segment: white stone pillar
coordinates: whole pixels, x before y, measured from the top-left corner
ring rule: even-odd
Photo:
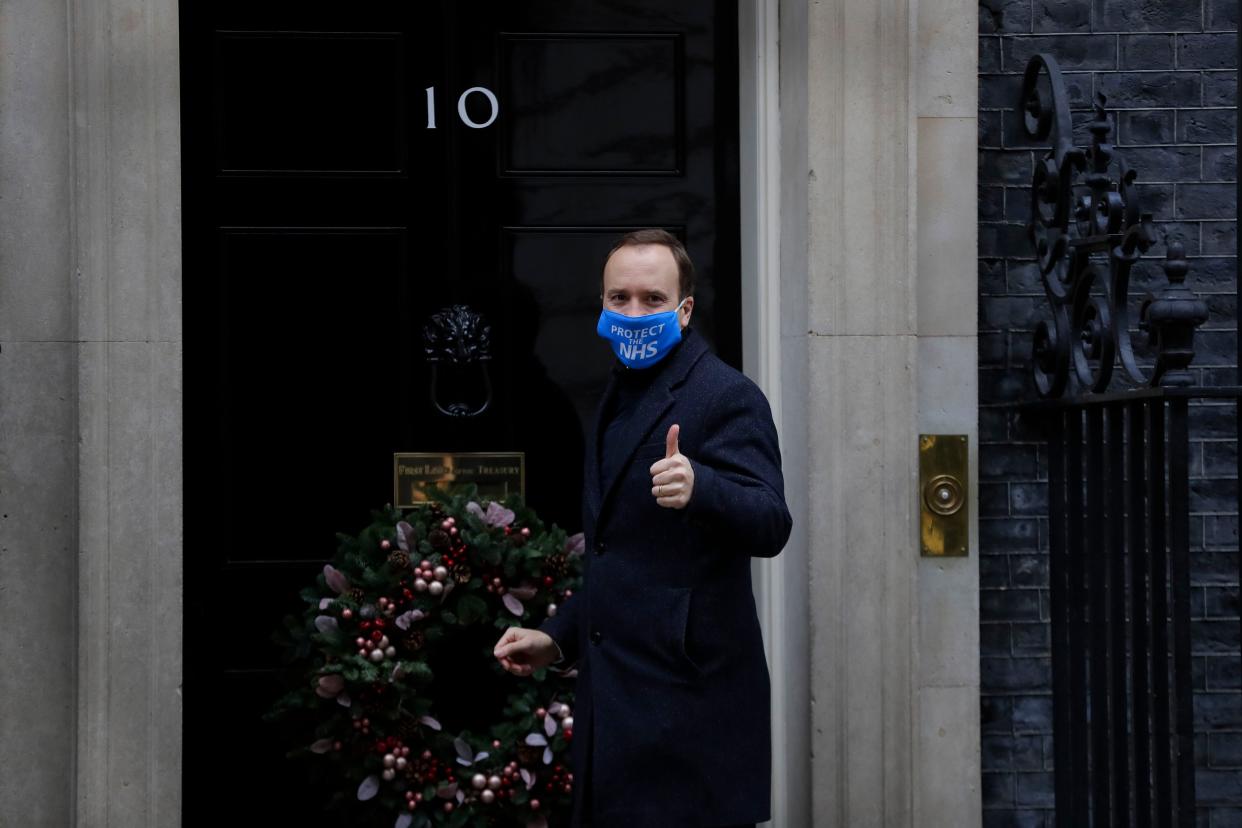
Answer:
[[[76,622],[77,452],[76,448],[77,380],[69,209],[71,201],[69,83],[65,4],[31,1],[0,3],[0,395],[0,667],[0,826],[64,826],[71,822],[74,769]]]
[[[176,826],[181,818],[182,538],[181,253],[179,35],[176,0],[71,0],[70,52],[73,57],[73,219],[79,353],[79,628],[77,825]]]
[[[969,438],[969,489],[967,502],[972,524],[967,558],[920,559],[918,575],[918,665],[916,683],[916,825],[950,825],[956,828],[976,828],[982,824],[980,761],[978,527],[977,214],[977,3],[970,0],[918,0],[917,72],[918,228],[917,238],[918,426],[921,433],[965,434]]]
[[[807,4],[805,28],[787,33],[807,38],[805,78],[790,78],[791,83],[805,83],[805,170],[786,169],[786,181],[798,176],[806,179],[805,290],[793,303],[805,311],[794,331],[804,336],[807,361],[808,508],[813,814],[816,826],[912,826],[913,760],[917,548],[916,523],[917,350],[915,256],[916,220],[914,86],[912,57],[916,18],[912,0],[834,0]]]
[[[972,542],[969,559],[921,561],[918,536],[918,433],[947,432],[976,436],[974,129],[975,10],[960,0],[789,0],[781,4],[781,176],[782,422],[795,520],[803,526],[790,545],[806,557],[810,676],[810,797],[815,826],[978,825],[977,549]],[[976,513],[973,480],[969,508]]]
[[[182,582],[179,39],[176,0],[29,0],[0,4],[0,273],[0,380],[6,396],[0,411],[0,490],[4,516],[0,524],[0,786],[0,825],[174,826],[180,823]]]

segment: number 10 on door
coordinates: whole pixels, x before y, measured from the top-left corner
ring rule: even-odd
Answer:
[[[499,113],[499,106],[497,98],[493,92],[485,87],[477,86],[466,89],[457,99],[457,112],[461,121],[469,127],[479,129],[488,127],[495,121]],[[472,94],[478,94],[484,96],[490,107],[490,116],[484,121],[480,122],[471,118],[466,108],[467,101]],[[437,129],[436,121],[435,86],[425,88],[426,98],[426,129]]]

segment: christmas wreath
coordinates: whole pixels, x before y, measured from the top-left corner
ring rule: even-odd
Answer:
[[[479,501],[472,487],[455,495],[435,493],[430,504],[404,514],[390,507],[373,513],[373,522],[357,536],[340,534],[337,556],[301,595],[308,605],[302,617],[289,616],[277,638],[284,646],[295,687],[275,704],[267,719],[292,725],[300,744],[287,755],[307,758],[326,772],[335,804],[356,810],[353,823],[413,828],[432,826],[546,826],[548,815],[567,815],[573,795],[567,750],[572,736],[573,673],[544,668],[520,680],[502,670],[491,651],[504,629],[516,625],[535,626],[580,584],[582,537],[545,525],[515,496],[502,503]]]

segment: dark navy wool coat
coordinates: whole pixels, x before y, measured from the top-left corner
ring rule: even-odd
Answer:
[[[573,825],[684,828],[757,822],[769,819],[770,778],[769,679],[751,585],[750,558],[776,556],[788,538],[792,521],[785,503],[777,437],[766,397],[748,378],[715,357],[700,337],[690,331],[663,363],[646,370],[658,372],[617,436],[624,458],[612,480],[600,482],[597,449],[604,424],[597,422],[585,464],[584,525],[586,544],[583,587],[540,627],[560,645],[567,663],[578,665],[572,762],[575,776]],[[672,424],[680,424],[679,451],[691,461],[695,475],[692,497],[684,511],[660,507],[651,493],[650,465],[664,458],[666,433]],[[615,376],[606,389],[601,410],[606,412],[618,385]]]

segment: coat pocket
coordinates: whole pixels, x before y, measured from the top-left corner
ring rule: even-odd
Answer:
[[[690,587],[669,587],[673,595],[673,610],[669,615],[668,645],[680,662],[697,674],[702,673],[701,666],[695,658],[690,639],[691,619],[694,600],[694,590]]]

